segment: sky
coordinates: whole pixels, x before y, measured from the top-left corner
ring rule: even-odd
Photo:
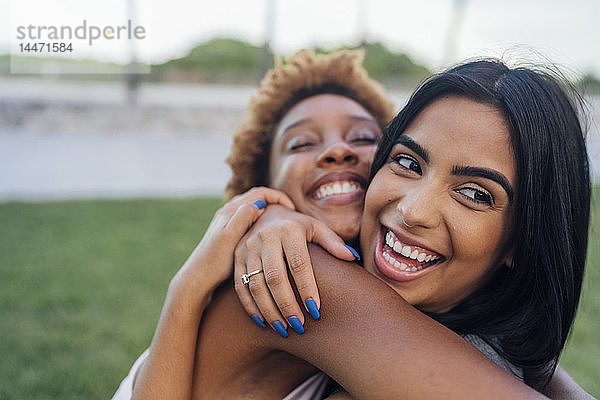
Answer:
[[[504,56],[509,62],[550,60],[560,66],[569,76],[590,72],[600,78],[600,51],[597,43],[600,38],[600,0],[438,0],[416,1],[368,0],[218,0],[199,1],[179,0],[52,0],[0,0],[0,54],[17,49],[17,27],[32,25],[80,26],[83,22],[101,27],[125,25],[129,15],[134,15],[133,22],[144,28],[145,38],[135,41],[135,50],[140,60],[155,63],[182,56],[197,43],[216,37],[233,37],[260,44],[270,35],[272,49],[278,54],[290,54],[301,48],[317,45],[328,47],[358,43],[363,36],[372,41],[381,41],[393,50],[407,52],[415,61],[435,70],[466,58],[480,56]],[[75,41],[77,52],[71,57],[89,57],[105,61],[128,62],[132,42],[99,39],[91,47],[85,40]],[[274,23],[269,30],[267,6],[274,3],[272,14]],[[457,3],[462,4],[463,12],[458,17],[455,12]],[[455,38],[453,46],[447,46],[449,33]],[[128,4],[134,4],[133,12],[128,14]],[[448,29],[454,20],[454,32]]]

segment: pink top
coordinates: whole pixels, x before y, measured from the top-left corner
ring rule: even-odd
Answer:
[[[282,400],[309,400],[322,398],[328,384],[329,378],[323,372],[319,372],[310,377],[301,384]],[[133,380],[140,367],[149,354],[149,350],[147,348],[140,356],[133,365],[128,374],[122,382],[111,400],[130,400],[132,396]]]

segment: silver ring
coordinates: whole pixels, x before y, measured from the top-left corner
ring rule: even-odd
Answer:
[[[250,276],[255,275],[259,273],[263,272],[263,271],[259,269],[246,274],[242,274],[241,277],[242,283],[245,285],[249,284],[250,280],[249,279]]]

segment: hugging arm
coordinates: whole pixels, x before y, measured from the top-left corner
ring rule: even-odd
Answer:
[[[190,395],[194,356],[193,351],[197,346],[197,330],[206,305],[214,288],[230,276],[234,247],[251,225],[262,213],[266,203],[279,203],[293,209],[293,202],[282,192],[266,188],[256,188],[231,200],[216,213],[203,238],[191,255],[169,284],[167,295],[148,355],[134,380],[132,398],[148,400],[155,399],[188,399]]]
[[[435,398],[456,399],[544,398],[544,396],[511,377],[460,337],[423,314],[407,303],[384,283],[357,266],[334,258],[311,244],[310,251],[316,279],[321,290],[322,312],[319,321],[306,320],[307,329],[304,335],[291,334],[286,340],[252,324],[246,316],[231,287],[218,292],[201,325],[199,340],[204,345],[198,348],[196,363],[202,367],[195,370],[194,394],[197,398],[232,397],[265,388],[264,377],[284,369],[288,380],[272,394],[283,395],[312,371],[296,362],[303,359],[328,374],[341,384],[353,398],[376,399],[402,398],[407,399]],[[294,356],[288,360],[279,352],[284,352]],[[298,367],[287,369],[291,365]]]

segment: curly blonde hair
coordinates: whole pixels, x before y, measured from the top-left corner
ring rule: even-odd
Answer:
[[[276,127],[280,120],[295,104],[309,97],[319,94],[336,94],[351,98],[363,106],[377,121],[382,127],[393,117],[394,107],[380,84],[369,77],[362,64],[365,52],[345,50],[329,54],[316,54],[311,50],[301,50],[283,62],[277,57],[275,61],[275,67],[267,73],[256,93],[250,101],[244,122],[234,134],[231,152],[226,161],[231,166],[232,176],[226,187],[225,194],[227,199],[244,192],[255,186],[268,185],[268,170],[270,147]]]

